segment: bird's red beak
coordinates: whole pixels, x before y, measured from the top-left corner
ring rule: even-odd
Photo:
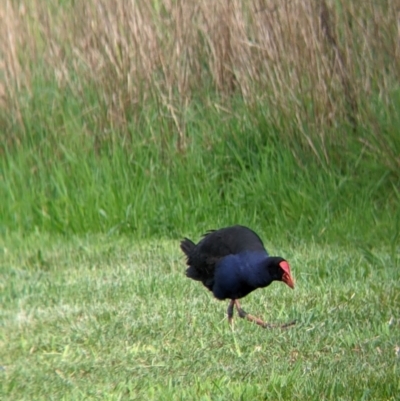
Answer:
[[[290,268],[288,263],[286,261],[282,261],[279,265],[282,269],[284,272],[282,277],[282,281],[287,284],[290,288],[294,289],[294,282],[290,272]]]

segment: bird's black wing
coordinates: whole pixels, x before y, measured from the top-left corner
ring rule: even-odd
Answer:
[[[244,226],[238,225],[211,231],[205,234],[203,239],[197,244],[196,248],[209,255],[212,255],[220,258],[232,254],[236,254],[248,251],[265,251],[265,248],[261,239],[254,231]]]

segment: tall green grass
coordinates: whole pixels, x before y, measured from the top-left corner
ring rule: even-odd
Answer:
[[[232,114],[198,105],[187,110],[186,143],[184,151],[177,148],[175,135],[165,133],[162,122],[146,120],[129,128],[129,135],[122,139],[119,132],[109,131],[98,147],[93,136],[82,134],[80,116],[73,115],[76,105],[59,105],[68,123],[61,132],[56,126],[50,129],[55,120],[39,121],[30,130],[32,137],[15,148],[7,148],[2,159],[2,202],[0,206],[2,230],[28,232],[35,230],[68,233],[100,232],[133,234],[142,237],[155,235],[174,236],[236,222],[245,223],[277,235],[344,241],[367,241],[391,244],[398,239],[399,197],[396,174],[386,167],[385,162],[372,156],[361,142],[353,141],[338,162],[327,163],[311,156],[295,143],[291,145],[281,138],[279,130],[269,122],[268,115],[260,105],[249,108],[244,104],[235,105]],[[394,121],[385,122],[389,129],[395,130]]]

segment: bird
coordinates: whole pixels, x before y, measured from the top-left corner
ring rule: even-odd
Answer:
[[[268,287],[273,281],[282,281],[294,290],[294,283],[289,264],[285,259],[279,256],[269,256],[260,237],[248,227],[240,225],[236,225],[214,230],[208,230],[197,244],[185,237],[180,244],[180,248],[186,256],[186,276],[191,279],[202,282],[205,287],[212,292],[215,298],[219,300],[230,300],[227,312],[228,321],[231,326],[233,322],[234,307],[236,307],[239,317],[244,318],[266,328],[277,327],[244,311],[241,306],[239,300],[258,288]],[[281,328],[293,325],[295,321],[281,325]]]

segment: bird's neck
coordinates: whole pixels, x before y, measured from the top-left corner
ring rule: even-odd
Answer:
[[[267,266],[269,256],[264,252],[245,252],[237,255],[239,260],[239,273],[242,279],[255,288],[264,287],[270,284],[274,280],[269,273]]]

